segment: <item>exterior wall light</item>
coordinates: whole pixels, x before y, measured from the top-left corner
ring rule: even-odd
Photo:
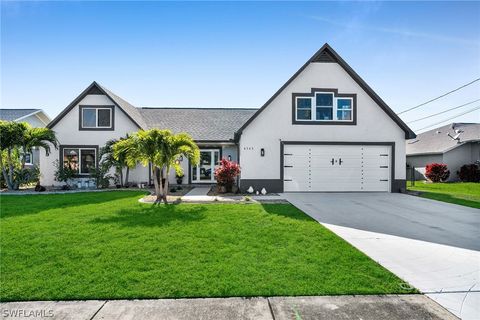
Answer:
[[[260,154],[261,152],[261,157],[264,157],[265,156],[265,152],[264,148],[261,148],[260,152],[261,150]]]

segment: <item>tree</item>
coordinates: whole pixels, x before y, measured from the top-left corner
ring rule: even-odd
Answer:
[[[45,149],[46,155],[48,156],[50,152],[50,144],[54,146],[56,150],[58,147],[58,142],[55,135],[54,131],[48,128],[31,128],[27,123],[27,129],[24,133],[22,145],[22,149],[24,153],[31,153],[34,148],[41,148]],[[25,166],[25,156],[22,157],[22,168],[26,167]]]
[[[46,128],[32,128],[27,122],[0,121],[0,165],[5,182],[9,190],[15,190],[19,188],[20,184],[26,182],[25,177],[32,176],[25,167],[25,152],[32,152],[34,147],[40,147],[45,149],[48,155],[50,151],[50,143],[57,149],[57,141],[55,137],[55,133],[51,130]]]
[[[151,129],[146,131],[141,130],[125,139],[121,140],[114,144],[114,157],[118,160],[123,153],[128,164],[133,166],[134,163],[139,162],[146,166],[151,163],[152,176],[154,182],[156,197],[156,203],[160,203],[162,200],[167,204],[168,181],[169,173],[173,167],[177,174],[181,173],[182,169],[176,161],[178,157],[182,155],[190,161],[191,165],[197,165],[200,158],[200,152],[198,147],[190,136],[186,133],[174,134],[169,130]]]
[[[129,169],[136,167],[136,161],[130,164],[127,160],[126,148],[118,152],[116,158],[114,155],[114,145],[119,141],[126,140],[125,144],[126,143],[131,143],[132,139],[129,140],[128,134],[125,138],[116,139],[112,139],[106,142],[105,146],[101,148],[100,153],[100,166],[102,166],[104,171],[108,171],[113,167],[115,171],[119,178],[120,186],[127,186],[129,177]],[[123,169],[126,168],[125,178],[124,180],[123,173]]]

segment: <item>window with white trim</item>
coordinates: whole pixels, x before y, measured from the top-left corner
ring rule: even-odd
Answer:
[[[80,175],[90,174],[92,169],[96,168],[96,148],[63,148],[63,163],[64,167],[69,167],[75,171]]]
[[[330,122],[353,122],[353,97],[343,96],[337,98],[333,92],[316,92],[310,96],[295,96],[295,121]]]
[[[98,107],[82,107],[81,112],[81,127],[85,129],[105,129],[112,128],[112,108]]]

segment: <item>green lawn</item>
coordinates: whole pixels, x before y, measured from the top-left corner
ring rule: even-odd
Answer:
[[[480,208],[480,183],[464,183],[460,182],[456,183],[426,183],[422,181],[416,181],[414,186],[412,187],[408,181],[407,185],[409,190],[421,191],[421,196],[427,198],[447,202],[466,206],[476,208]]]
[[[0,297],[1,301],[24,300],[113,299],[132,298],[251,296],[402,293],[413,292],[403,288],[401,280],[291,205],[283,204],[188,204],[156,206],[138,203],[139,192],[127,191],[57,195],[1,196],[1,222]]]

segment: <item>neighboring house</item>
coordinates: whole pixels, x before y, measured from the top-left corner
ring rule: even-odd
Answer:
[[[0,120],[20,122],[25,122],[29,123],[33,127],[45,127],[51,120],[48,116],[43,110],[39,109],[0,109]],[[36,165],[37,167],[39,164],[39,150],[35,149],[32,153],[26,153],[26,166]]]
[[[180,159],[186,175],[184,183],[214,183],[213,171],[219,160],[224,157],[239,162],[241,167],[240,188],[244,190],[251,186],[258,190],[264,186],[269,192],[296,191],[373,191],[398,192],[405,187],[405,139],[415,138],[415,134],[395,114],[329,45],[325,45],[309,60],[259,109],[142,108],[137,108],[97,83],[93,83],[47,126],[56,131],[61,145],[58,153],[53,153],[41,161],[42,185],[56,184],[53,178],[55,159],[61,162],[72,161],[77,164],[80,178],[87,179],[90,166],[95,166],[98,161],[98,151],[108,139],[119,138],[137,130],[153,128],[170,129],[175,132],[187,132],[195,139],[201,150],[201,164],[197,167],[191,167],[186,159]],[[131,182],[150,182],[150,170],[138,165],[131,173]],[[171,183],[175,181],[173,172],[170,177]]]
[[[415,169],[415,179],[420,180],[425,178],[425,166],[430,163],[445,163],[450,171],[449,181],[453,181],[458,180],[457,172],[462,165],[475,163],[476,161],[480,161],[480,123],[453,123],[420,134],[414,139],[408,140],[406,145],[407,161],[407,166]]]

